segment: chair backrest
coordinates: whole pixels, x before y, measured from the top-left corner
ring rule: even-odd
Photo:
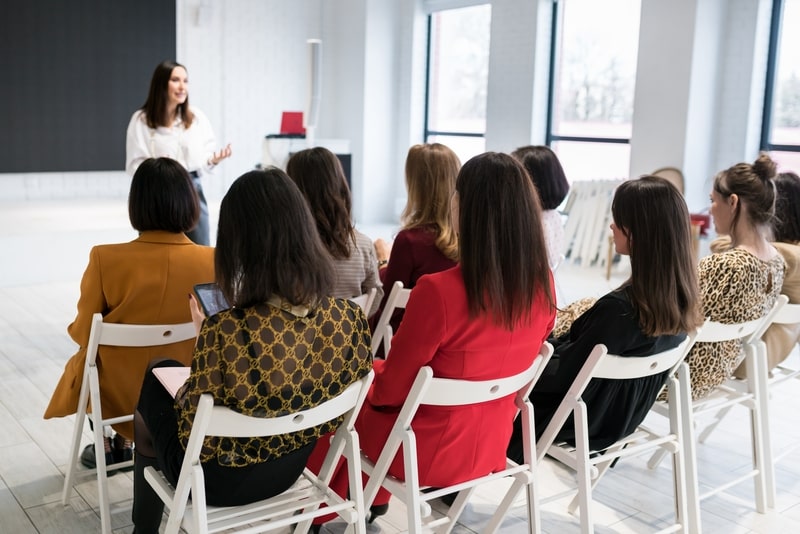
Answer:
[[[366,315],[369,316],[369,314],[376,296],[377,292],[377,288],[374,287],[367,292],[355,297],[348,299],[360,306]]]
[[[675,372],[697,339],[698,331],[690,333],[677,347],[660,353],[641,357],[624,357],[608,354],[606,345],[597,343],[587,358],[537,443],[537,457],[541,460],[545,455],[563,426],[580,401],[582,395],[592,378],[630,379],[648,376],[668,370]]]
[[[339,395],[312,408],[286,415],[267,418],[244,415],[227,407],[213,404],[213,397],[209,394],[203,394],[199,400],[197,414],[193,423],[192,436],[197,432],[200,436],[200,444],[205,436],[230,437],[260,437],[278,435],[296,432],[320,425],[337,418],[348,412],[353,416],[362,403],[374,375],[372,370],[368,375],[350,385]],[[350,423],[346,420],[342,424],[346,426]]]
[[[755,340],[759,339],[773,321],[774,316],[787,304],[789,298],[784,295],[780,295],[771,309],[766,315],[761,318],[736,324],[725,324],[707,319],[701,329],[696,340],[698,342],[717,342],[735,340],[741,340],[746,343],[750,343]]]
[[[792,304],[788,303],[788,297],[787,302],[776,311],[772,318],[771,324],[800,324],[800,304]]]
[[[393,330],[390,323],[395,310],[405,308],[411,293],[411,289],[405,289],[401,281],[396,281],[393,285],[377,323],[374,329],[372,339],[372,351],[375,355],[382,342],[384,345],[384,357],[387,356],[391,345],[391,338],[393,334]]]
[[[97,350],[99,346],[144,347],[167,345],[195,338],[197,334],[193,323],[145,325],[121,324],[104,322],[102,314],[96,312],[92,318],[92,324],[87,347],[87,362],[91,367],[96,364]]]
[[[788,324],[800,322],[800,312],[795,311],[792,307],[795,306],[800,307],[800,305],[790,305],[788,296],[782,294],[778,298],[773,306],[767,314],[761,318],[761,323],[756,331],[748,340],[749,342],[762,337],[771,324],[777,322],[780,324]]]
[[[651,173],[652,175],[661,177],[671,182],[678,190],[682,194],[684,194],[685,187],[684,186],[684,177],[681,170],[675,167],[663,167],[656,170]]]
[[[689,334],[684,341],[674,348],[653,355],[640,357],[625,357],[609,354],[602,357],[595,368],[592,378],[620,379],[628,379],[639,378],[658,374],[673,368],[684,360],[695,340],[698,335],[698,330]]]
[[[433,373],[430,367],[422,367],[408,397],[414,394],[418,380],[422,385],[419,405],[455,406],[488,402],[523,390],[526,398],[530,390],[524,392],[525,386],[532,385],[542,372],[553,353],[553,347],[545,341],[540,350],[539,355],[528,369],[516,375],[509,377],[483,381],[473,381],[432,377]]]

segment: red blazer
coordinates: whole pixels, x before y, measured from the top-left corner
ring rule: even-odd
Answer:
[[[457,267],[420,278],[410,297],[403,321],[392,342],[392,347],[386,361],[374,361],[376,376],[356,424],[363,451],[373,460],[377,459],[399,410],[405,400],[419,369],[426,365],[431,366],[436,377],[475,380],[484,380],[512,375],[522,371],[531,364],[554,325],[556,311],[548,306],[542,293],[533,307],[531,323],[509,331],[484,318],[470,319],[461,269]],[[448,485],[505,468],[506,452],[516,411],[513,395],[486,404],[454,407],[421,407],[412,423],[417,439],[420,484],[437,487]],[[402,477],[402,454],[398,453],[390,470],[391,474]]]

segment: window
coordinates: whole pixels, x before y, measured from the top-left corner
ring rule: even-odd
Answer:
[[[425,130],[424,136],[426,143],[439,142],[452,148],[463,162],[475,155],[485,151],[486,103],[488,76],[491,6],[487,4],[435,12],[428,17],[428,52]]]
[[[774,0],[768,62],[761,144],[762,149],[769,151],[782,170],[792,170],[800,173],[800,34],[794,31],[783,31],[800,26],[800,0]]]
[[[548,115],[547,142],[558,155],[570,181],[627,177],[629,173],[630,148],[641,0],[554,0],[551,58],[551,83]]]

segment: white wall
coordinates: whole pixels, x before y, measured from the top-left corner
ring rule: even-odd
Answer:
[[[206,182],[209,198],[219,198],[235,178],[260,162],[263,136],[279,130],[281,110],[304,110],[308,80],[307,38],[323,39],[322,103],[316,138],[349,139],[353,158],[354,215],[359,224],[395,223],[404,202],[403,166],[408,146],[422,141],[425,80],[426,7],[433,2],[421,0],[177,0],[177,57],[189,70],[191,102],[209,114],[220,144],[231,142],[235,153]],[[715,172],[734,163],[755,158],[758,145],[771,0],[642,0],[639,60],[631,152],[632,177],[665,165],[681,166],[687,173],[687,198],[693,210],[707,205],[707,182]],[[546,114],[550,0],[492,0],[493,11],[486,147],[492,150],[510,150],[523,144],[543,142]],[[0,199],[55,198],[74,196],[126,196],[130,179],[121,173],[54,173],[0,176]]]

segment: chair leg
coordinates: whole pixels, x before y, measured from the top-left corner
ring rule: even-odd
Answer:
[[[586,406],[583,402],[579,402],[575,409],[574,414],[577,466],[578,494],[580,505],[580,516],[581,530],[582,534],[593,534],[592,504],[591,489],[591,467],[589,463],[589,453]]]
[[[732,406],[728,406],[718,411],[715,415],[713,421],[703,429],[698,436],[698,443],[705,443],[708,438],[711,434],[721,422],[725,418],[732,408]]]
[[[64,485],[62,491],[62,504],[66,505],[70,495],[75,476],[75,471],[79,460],[81,440],[86,419],[86,410],[88,399],[88,372],[84,372],[83,379],[78,399],[78,408],[75,416],[75,420],[66,470]]]
[[[678,367],[678,379],[681,386],[676,393],[680,398],[679,404],[681,412],[680,418],[683,442],[683,448],[682,452],[685,468],[686,492],[688,532],[701,532],[701,526],[699,496],[699,487],[696,454],[693,409],[691,394],[691,383],[688,365],[684,362]]]
[[[750,411],[752,444],[753,464],[756,472],[754,479],[756,503],[756,508],[759,513],[766,513],[767,508],[766,469],[764,434],[763,415],[761,403],[766,394],[762,390],[761,367],[757,360],[759,352],[756,346],[745,344],[746,355],[745,359],[748,379],[748,384],[750,391],[753,395],[754,403],[748,407]]]
[[[89,367],[89,389],[93,412],[92,416],[93,422],[93,439],[96,464],[96,476],[98,487],[98,499],[102,530],[102,534],[111,534],[110,502],[108,488],[108,478],[104,444],[104,434],[105,428],[102,417],[98,372],[96,367]]]
[[[683,446],[684,442],[683,427],[682,399],[680,395],[681,385],[673,376],[669,382],[669,400],[670,432],[676,435],[678,440],[678,448],[673,451],[672,458],[673,479],[675,502],[676,523],[680,525],[683,532],[687,532],[689,525],[689,514],[687,493],[687,480],[686,461]]]
[[[763,468],[767,508],[771,509],[775,507],[776,490],[775,477],[775,466],[771,436],[768,375],[766,352],[766,347],[763,341],[759,341],[756,361],[758,367],[759,395],[755,400],[761,413],[760,430],[763,446]]]

